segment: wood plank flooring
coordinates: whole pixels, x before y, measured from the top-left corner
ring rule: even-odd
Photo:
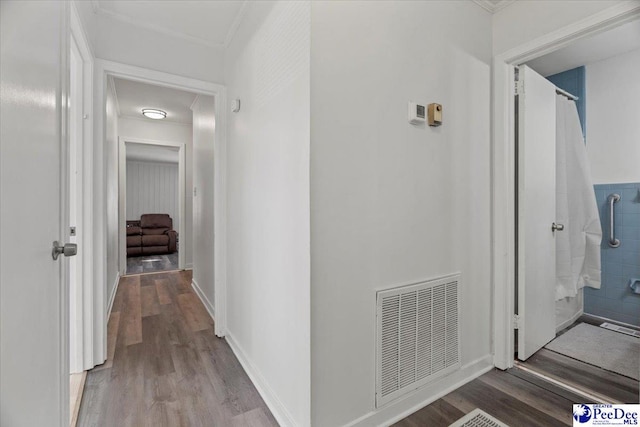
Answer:
[[[605,397],[610,401],[625,403],[639,403],[639,381],[600,368],[543,348],[528,359],[525,364],[528,368],[574,387],[584,390],[593,392]],[[639,355],[632,355],[633,358]]]
[[[568,426],[572,425],[572,406],[574,402],[569,395],[554,388],[536,384],[526,379],[526,375],[514,375],[509,371],[493,370],[472,381],[393,425],[399,427],[446,427],[477,407],[512,427],[535,427]]]
[[[215,337],[212,320],[191,287],[191,272],[179,271],[174,272],[134,276],[126,276],[121,279],[108,325],[108,361],[88,372],[77,426],[123,427],[230,426],[278,426],[275,420],[224,339]]]

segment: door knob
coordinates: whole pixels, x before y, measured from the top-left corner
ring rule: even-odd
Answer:
[[[53,243],[52,256],[53,260],[57,260],[60,254],[62,254],[67,257],[71,256],[75,256],[77,253],[77,244],[71,243],[67,243],[61,246],[58,241],[54,241]]]
[[[564,225],[562,224],[557,224],[554,222],[551,227],[552,231],[563,231],[564,229]]]

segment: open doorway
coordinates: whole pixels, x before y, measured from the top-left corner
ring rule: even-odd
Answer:
[[[120,276],[126,275],[193,268],[193,194],[191,190],[193,183],[193,131],[191,106],[197,95],[191,92],[120,78],[110,78],[115,108],[113,132],[113,142],[118,146],[118,254]]]
[[[633,21],[524,63],[517,71],[516,124],[517,252],[515,300],[516,314],[516,358],[524,362],[520,367],[568,386],[593,400],[605,403],[631,403],[637,401],[640,366],[637,355],[640,351],[640,288],[636,292],[640,267],[640,175],[635,164],[640,152],[636,146],[640,130],[632,112],[640,109],[640,80],[629,76],[626,71],[640,67],[640,21]]]
[[[128,141],[121,138],[125,160],[120,166],[123,171],[124,182],[120,187],[121,191],[120,198],[123,208],[125,221],[126,265],[126,275],[184,269],[186,247],[190,242],[184,237],[191,234],[186,232],[186,224],[191,222],[185,217],[185,165],[184,144],[178,143],[171,145]]]

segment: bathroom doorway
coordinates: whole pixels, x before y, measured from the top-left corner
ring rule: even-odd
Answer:
[[[640,174],[635,163],[640,153],[637,144],[640,128],[630,112],[640,109],[640,81],[623,71],[640,66],[640,38],[632,36],[640,31],[640,21],[634,21],[528,62],[518,69],[516,108],[517,137],[516,158],[517,217],[516,318],[516,365],[523,370],[538,374],[552,382],[558,382],[599,403],[636,403],[638,394],[640,338],[640,297],[637,281],[640,276]]]

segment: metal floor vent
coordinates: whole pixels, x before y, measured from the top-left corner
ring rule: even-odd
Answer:
[[[628,328],[605,322],[600,325],[600,327],[618,332],[622,333],[639,338],[640,338],[640,331],[635,330],[630,328]]]
[[[508,426],[485,412],[477,408],[455,422],[448,427],[508,427]]]
[[[457,274],[429,281],[377,292],[377,348],[376,407],[379,407],[426,384],[434,379],[460,368],[459,310],[459,285],[460,275]]]

